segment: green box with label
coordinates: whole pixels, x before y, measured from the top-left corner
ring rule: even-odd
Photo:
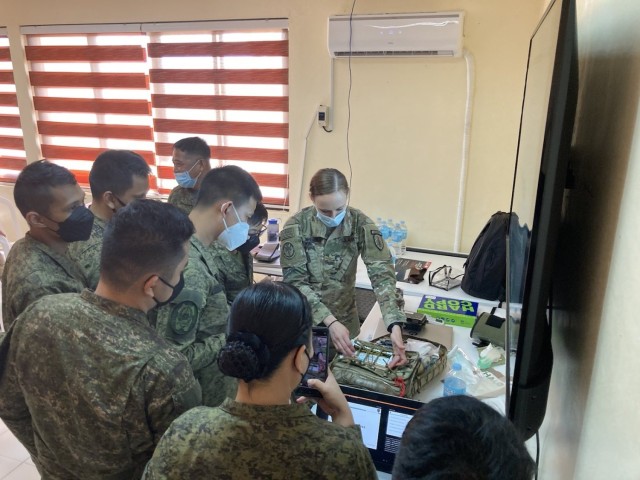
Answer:
[[[422,313],[440,320],[449,325],[471,328],[475,322],[478,310],[478,303],[466,300],[462,300],[431,295],[424,295],[416,312]]]

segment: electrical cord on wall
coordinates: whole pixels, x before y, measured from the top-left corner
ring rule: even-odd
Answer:
[[[353,0],[352,6],[349,19],[349,51],[348,62],[349,80],[347,104],[347,117],[346,140],[346,145],[347,159],[349,167],[349,186],[352,187],[352,180],[353,170],[350,158],[350,139],[351,107],[352,74],[351,61],[352,63],[352,51],[353,15],[356,3],[357,0]],[[350,200],[350,196],[349,194],[348,204]]]

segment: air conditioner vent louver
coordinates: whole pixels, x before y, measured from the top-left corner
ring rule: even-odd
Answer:
[[[359,57],[374,57],[397,56],[454,56],[454,52],[450,50],[446,51],[422,50],[417,51],[364,51],[352,52],[346,51],[334,53],[335,57],[346,57],[350,56]]]
[[[444,12],[438,13],[372,15],[340,16],[330,17],[328,27],[328,45],[330,53],[333,57],[396,57],[427,56],[431,57],[452,56],[460,56],[462,52],[463,12]]]

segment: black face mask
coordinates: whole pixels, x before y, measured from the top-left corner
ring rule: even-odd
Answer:
[[[54,222],[53,220],[49,219],[50,220],[58,225],[58,230],[56,232],[62,240],[69,243],[79,241],[84,241],[89,239],[91,233],[94,220],[94,215],[89,209],[84,206],[73,208],[71,215],[64,222]]]
[[[250,253],[253,249],[259,245],[260,241],[259,234],[250,234],[248,239],[245,243],[235,249],[244,254]]]
[[[183,272],[181,272],[179,282],[174,286],[169,283],[159,276],[158,277],[160,281],[173,290],[172,293],[168,299],[164,301],[160,301],[155,298],[155,295],[153,298],[156,303],[156,307],[161,307],[170,303],[180,294],[184,287],[184,277]]]

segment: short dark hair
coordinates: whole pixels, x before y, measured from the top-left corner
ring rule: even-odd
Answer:
[[[231,306],[227,330],[228,337],[227,343],[221,350],[218,360],[218,364],[223,374],[248,381],[268,379],[292,350],[302,345],[310,345],[312,321],[312,313],[306,297],[294,286],[281,282],[264,281],[245,288],[239,293]]]
[[[246,204],[252,196],[259,203],[262,199],[262,195],[259,187],[256,181],[248,172],[237,166],[230,165],[211,169],[204,177],[199,190],[195,208],[201,207],[208,208],[221,199],[231,200],[235,206],[240,206]]]
[[[136,199],[123,208],[117,210],[105,229],[100,264],[101,277],[110,285],[124,289],[130,286],[144,274],[154,272],[169,276],[184,257],[183,246],[196,231],[188,216],[171,204],[149,199]]]
[[[106,191],[110,191],[117,195],[122,195],[133,186],[133,176],[146,177],[151,173],[150,168],[141,155],[129,150],[107,150],[98,155],[93,163],[89,177],[89,181],[92,195],[94,199],[103,195]]]
[[[256,204],[256,206],[253,215],[249,218],[248,223],[251,227],[260,225],[264,223],[268,220],[268,211],[266,207],[260,202]]]
[[[179,140],[173,145],[173,149],[179,150],[187,154],[194,155],[204,158],[208,163],[210,159],[211,153],[210,148],[204,139],[197,137],[187,137]]]
[[[18,176],[14,188],[14,200],[17,207],[25,218],[28,212],[33,211],[45,215],[49,213],[51,204],[53,200],[52,188],[67,185],[77,185],[77,181],[73,174],[67,169],[63,167],[45,160],[40,160],[27,165]]]
[[[535,465],[524,445],[523,440],[509,420],[487,405],[474,397],[458,396],[436,398],[418,410],[405,429],[393,468],[393,479],[412,480],[496,480],[506,478],[516,480],[530,480],[535,472]]]

